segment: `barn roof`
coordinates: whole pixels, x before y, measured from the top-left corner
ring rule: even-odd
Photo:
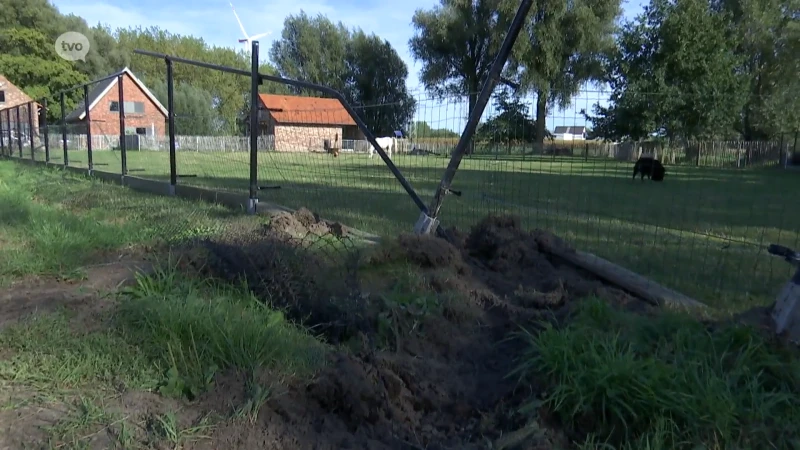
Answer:
[[[261,101],[275,121],[279,124],[333,125],[348,126],[355,126],[356,122],[338,99],[326,98],[293,96],[289,95],[259,94]]]
[[[119,77],[115,76],[96,84],[89,92],[89,106],[90,112],[98,103],[117,83]],[[124,73],[128,75],[131,79],[141,90],[156,106],[165,116],[168,116],[168,111],[139,79],[132,73],[128,67],[126,67],[116,74],[120,75]],[[77,121],[85,119],[85,104],[83,100],[78,103],[75,109],[66,116],[66,121]]]

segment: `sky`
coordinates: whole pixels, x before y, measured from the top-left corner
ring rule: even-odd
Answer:
[[[303,10],[309,15],[323,14],[335,23],[340,21],[350,28],[359,27],[368,33],[373,33],[389,41],[409,68],[408,89],[417,101],[416,120],[424,120],[434,128],[446,128],[460,132],[466,122],[467,108],[464,100],[456,99],[440,102],[426,94],[417,77],[422,66],[411,57],[408,42],[415,32],[410,20],[417,9],[431,9],[439,0],[350,0],[231,0],[248,34],[253,35],[268,32],[272,34],[258,40],[265,58],[274,40],[280,37],[284,19]],[[113,28],[141,27],[157,26],[172,33],[201,37],[209,44],[225,47],[244,48],[245,44],[237,42],[243,37],[228,0],[50,0],[64,14],[72,13],[84,18],[90,26],[100,23]],[[547,118],[547,126],[551,131],[557,126],[577,126],[588,125],[578,111],[585,108],[589,113],[593,104],[607,105],[609,93],[594,87],[586,89],[574,98],[572,106],[565,110],[552,111]],[[646,0],[623,0],[624,18],[631,19],[641,12]],[[492,115],[492,101],[482,117],[486,118]],[[534,99],[528,99],[531,113],[535,112]]]

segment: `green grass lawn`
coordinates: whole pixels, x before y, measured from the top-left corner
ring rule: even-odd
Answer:
[[[682,166],[669,167],[665,183],[631,181],[632,165],[608,159],[596,159],[508,156],[482,156],[464,159],[452,187],[463,195],[447,197],[441,216],[443,223],[467,228],[489,213],[511,213],[521,215],[525,226],[547,228],[572,242],[577,248],[599,255],[710,304],[730,310],[770,302],[791,272],[787,264],[767,254],[764,247],[771,243],[800,246],[800,212],[789,206],[787,195],[800,190],[800,173],[771,169],[736,170]],[[337,158],[316,154],[260,153],[259,168],[260,199],[296,208],[304,205],[325,216],[382,236],[411,230],[420,212],[380,159],[346,153]],[[196,176],[179,179],[179,183],[246,192],[248,185],[248,155],[243,153],[178,153],[178,174]],[[393,160],[426,204],[430,201],[448,161],[445,157],[396,155]],[[131,175],[168,180],[169,165],[167,152],[128,152],[128,165]],[[94,153],[95,169],[117,172],[121,166],[119,152],[102,151]],[[86,167],[85,152],[70,152],[71,165]]]
[[[10,161],[0,161],[0,284],[28,275],[47,275],[66,276],[86,264],[107,262],[108,254],[136,246],[156,244],[165,240],[178,239],[212,233],[221,229],[233,220],[259,220],[252,217],[245,217],[221,206],[143,194],[125,188],[56,169],[29,168]]]

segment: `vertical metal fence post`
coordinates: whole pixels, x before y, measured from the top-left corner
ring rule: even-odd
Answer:
[[[89,174],[91,175],[93,168],[92,141],[90,109],[89,90],[89,86],[85,84],[84,89],[84,108],[86,128],[87,146],[87,165]]]
[[[68,146],[67,139],[67,131],[65,105],[65,95],[62,93],[60,96],[61,120],[62,141],[63,151],[63,164],[65,167],[70,165],[69,164]]]
[[[250,119],[250,165],[248,213],[255,215],[258,201],[258,181],[257,176],[258,154],[259,114],[259,110],[258,106],[260,101],[258,93],[261,78],[259,72],[259,41],[253,41],[251,48],[251,86]]]
[[[13,154],[13,149],[11,133],[11,125],[10,121],[9,110],[5,108],[5,110],[0,110],[0,122],[2,122],[4,115],[5,117],[4,127],[6,139],[6,156],[11,157]],[[5,115],[2,113],[5,111]]]
[[[175,195],[177,180],[176,151],[175,140],[175,130],[174,93],[174,86],[173,63],[170,58],[165,58],[167,73],[168,121],[169,133],[169,152],[170,174],[170,180],[169,195]]]
[[[128,174],[127,165],[126,138],[125,126],[124,89],[123,85],[124,75],[120,75],[118,78],[119,118],[119,133],[120,143],[119,143],[121,159],[121,174],[123,177]]]
[[[27,111],[28,113],[28,126],[29,138],[31,150],[31,160],[35,161],[34,147],[35,145],[34,138],[33,113],[32,109],[33,109],[36,103],[32,101],[32,102],[28,103]]]
[[[16,128],[17,138],[19,157],[23,159],[23,148],[21,130],[21,125],[20,106],[15,107],[16,121]]]
[[[3,121],[2,114],[2,110],[0,110],[0,155],[6,156],[5,134],[6,127]]]
[[[48,163],[50,162],[49,135],[47,118],[48,108],[48,103],[46,97],[42,102],[41,126],[44,144],[45,158],[45,162]]]
[[[8,151],[7,155],[12,158],[14,153],[13,135],[13,131],[11,119],[11,109],[5,109],[6,122],[6,126],[8,139],[7,138],[8,144]]]

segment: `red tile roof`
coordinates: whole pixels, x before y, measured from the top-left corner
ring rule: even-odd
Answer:
[[[323,125],[357,125],[353,119],[338,99],[293,96],[287,95],[259,94],[261,101],[278,124],[300,124]]]

